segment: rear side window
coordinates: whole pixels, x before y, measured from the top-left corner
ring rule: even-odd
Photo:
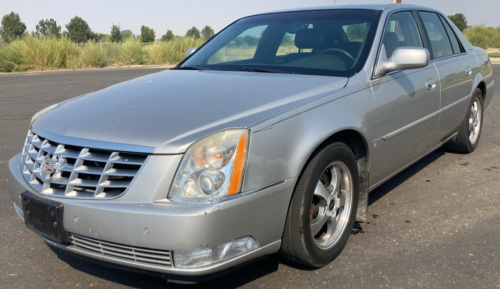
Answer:
[[[443,23],[450,40],[453,50],[454,54],[459,54],[463,52],[464,52],[461,47],[455,33],[454,34],[453,30],[449,24],[444,17],[440,15],[440,17]]]
[[[445,29],[441,21],[436,13],[426,12],[419,12],[425,27],[427,34],[429,38],[432,52],[434,59],[449,56],[454,54],[451,44]]]
[[[399,47],[423,47],[422,40],[415,20],[411,12],[400,12],[391,15],[388,20],[385,30],[383,39],[383,43],[387,54],[387,58],[391,57],[395,49]]]

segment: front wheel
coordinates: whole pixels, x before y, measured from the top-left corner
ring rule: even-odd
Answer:
[[[359,175],[356,160],[350,148],[342,143],[334,143],[326,146],[317,153],[309,163],[300,177],[290,205],[285,226],[281,251],[284,256],[294,261],[313,267],[322,267],[329,263],[338,256],[343,249],[350,235],[355,219],[359,196]]]

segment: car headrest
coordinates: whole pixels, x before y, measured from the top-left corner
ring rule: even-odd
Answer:
[[[295,44],[297,48],[302,49],[313,49],[317,48],[322,47],[324,43],[323,38],[320,31],[319,30],[311,29],[306,29],[297,33],[296,37],[295,38]]]
[[[387,54],[387,58],[391,57],[395,49],[400,46],[400,43],[399,38],[396,33],[392,32],[385,32],[384,38],[383,39],[383,43],[385,47]]]

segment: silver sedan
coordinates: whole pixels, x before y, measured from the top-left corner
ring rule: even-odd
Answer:
[[[33,117],[22,152],[10,160],[10,193],[16,210],[27,226],[51,245],[87,257],[131,269],[152,272],[168,279],[187,282],[206,279],[262,256],[280,252],[287,258],[312,267],[324,266],[336,258],[345,246],[355,221],[365,221],[368,193],[408,166],[443,145],[459,153],[472,153],[481,137],[483,114],[490,105],[494,90],[491,64],[485,51],[470,44],[450,20],[440,12],[428,8],[398,4],[390,5],[322,7],[260,14],[239,19],[199,48],[189,50],[186,59],[174,69],[143,77],[48,107]]]

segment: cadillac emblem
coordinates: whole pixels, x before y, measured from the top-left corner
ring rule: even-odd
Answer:
[[[47,154],[41,164],[40,169],[41,173],[40,174],[41,177],[44,182],[51,181],[54,177],[60,170],[60,169],[64,164],[64,160],[57,155]]]

